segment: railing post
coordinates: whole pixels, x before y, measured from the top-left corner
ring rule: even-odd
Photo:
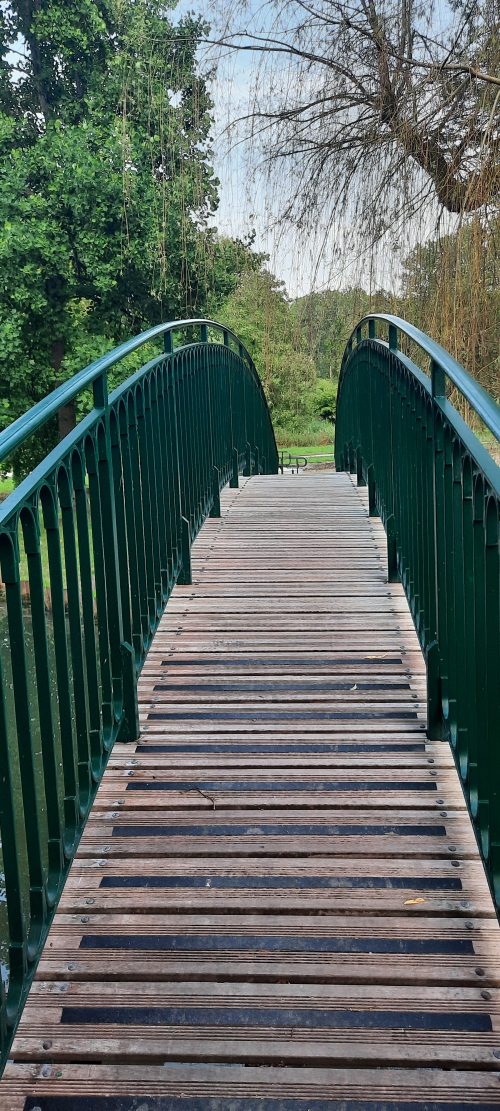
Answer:
[[[388,402],[389,428],[388,432],[389,440],[388,446],[389,456],[388,470],[390,477],[390,488],[386,491],[385,502],[387,545],[388,567],[388,582],[398,582],[397,561],[397,537],[395,513],[396,505],[395,458],[395,441],[398,417],[396,413],[396,420],[394,410],[397,393],[396,379],[397,375],[395,360],[389,356],[388,361],[388,383],[389,395]],[[398,349],[398,331],[396,326],[389,324],[388,335],[389,352],[396,353]]]
[[[229,484],[231,489],[239,489],[239,453],[233,442],[231,461],[231,474]],[[231,386],[231,377],[229,380],[230,402],[231,424],[231,437],[234,438],[234,424],[233,401],[233,394]],[[223,329],[223,343],[225,348],[230,348],[230,337],[227,329]]]
[[[358,487],[362,487],[366,486],[366,482],[363,475],[363,459],[361,449],[360,447],[356,447],[356,467],[357,483]]]
[[[389,583],[397,582],[399,578],[398,574],[397,557],[397,539],[396,524],[394,514],[390,514],[387,518],[386,525],[387,550],[388,578]]]
[[[0,660],[0,829],[3,847],[3,864],[9,940],[9,979],[8,998],[11,1014],[7,1016],[5,1038],[9,1036],[9,1029],[13,1023],[28,969],[27,934],[27,926],[23,903],[22,853],[19,841],[19,834],[17,786],[14,780],[11,749],[9,743],[4,692],[5,688],[2,664]],[[2,1019],[5,1014],[2,1007]]]
[[[63,844],[64,832],[59,805],[58,782],[59,778],[58,757],[54,725],[54,714],[52,702],[52,679],[47,632],[46,607],[40,537],[40,516],[34,513],[23,521],[23,537],[27,557],[30,589],[31,623],[33,642],[36,646],[35,663],[39,717],[42,733],[42,757],[48,844],[48,869],[47,886],[48,902],[53,903],[58,884],[65,865]],[[2,719],[0,730],[5,728],[5,711],[1,671],[0,684],[2,691],[0,712]],[[5,791],[9,790],[10,774],[8,766],[5,775]],[[3,846],[10,844],[9,836],[2,833]],[[4,774],[0,778],[2,797],[4,789]],[[91,692],[88,688],[89,710],[91,703]]]
[[[441,703],[441,686],[439,649],[437,641],[433,641],[429,646],[426,652],[427,696],[427,734],[430,740],[443,740],[443,723]]]
[[[398,351],[398,331],[396,325],[389,324],[388,334],[389,350],[392,351]]]
[[[181,522],[181,567],[177,581],[179,585],[190,585],[192,581],[191,552],[191,531],[189,521],[182,515]]]
[[[373,463],[367,469],[368,498],[369,512],[369,516],[372,517],[378,516],[376,505],[376,496],[375,473]]]
[[[232,457],[232,472],[230,482],[230,488],[235,489],[239,489],[239,454],[237,448],[233,448]]]
[[[259,475],[260,473],[260,454],[259,447],[256,445],[254,449],[254,474]]]
[[[245,466],[243,472],[244,477],[251,477],[252,473],[251,445],[248,441],[245,446]]]
[[[436,628],[429,633],[433,639],[429,648],[430,657],[427,662],[428,728],[429,739],[442,739],[445,733],[442,706],[442,684],[439,642],[440,620],[440,607],[446,604],[446,591],[444,554],[442,530],[444,525],[442,501],[443,492],[438,487],[438,458],[442,462],[444,458],[444,447],[441,433],[438,427],[438,411],[437,400],[445,400],[446,388],[446,378],[444,370],[436,360],[431,361],[432,429],[432,449],[433,463],[432,486],[435,566],[434,581]]]
[[[17,535],[13,534],[8,540],[3,536],[0,548],[1,577],[5,587],[9,641],[12,661],[11,675],[17,736],[18,764],[21,792],[18,798],[14,793],[14,814],[1,805],[0,812],[4,826],[1,831],[3,837],[11,832],[6,822],[16,821],[16,810],[20,811],[25,841],[29,888],[29,903],[21,912],[23,919],[26,912],[28,916],[27,942],[37,946],[42,933],[47,913],[47,904],[39,809],[38,805],[39,785],[37,781],[30,701],[28,665],[19,572],[20,556]],[[12,786],[4,698],[2,686],[2,722],[0,727],[7,736],[0,741],[5,750],[1,755],[0,767],[6,778],[1,784],[1,793],[7,792],[7,806],[10,810]],[[72,793],[68,808],[72,835],[76,818],[76,797],[75,778],[73,774]],[[18,851],[18,826],[12,845],[2,840],[5,863],[10,852]],[[15,879],[16,883],[24,877],[18,873]],[[24,953],[29,960],[29,947]],[[21,862],[17,858],[16,871]],[[22,933],[25,929],[23,920]]]
[[[210,518],[220,518],[221,514],[220,495],[220,474],[218,468],[214,467],[213,466],[212,489],[213,503],[210,512]]]
[[[134,647],[124,641],[119,573],[118,547],[112,464],[107,377],[106,372],[93,383],[94,408],[102,410],[104,427],[104,451],[98,450],[99,481],[104,549],[106,553],[105,566],[107,605],[112,666],[113,698],[116,707],[123,699],[123,716],[119,735],[121,740],[136,740],[140,734],[137,692],[137,682]],[[118,667],[120,674],[116,674]]]
[[[432,398],[445,398],[446,394],[446,378],[444,370],[440,365],[440,364],[432,360],[431,365],[431,380]]]

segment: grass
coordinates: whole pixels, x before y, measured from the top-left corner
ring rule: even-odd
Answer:
[[[500,466],[500,443],[489,431],[484,430],[479,433],[479,437],[484,446],[492,456],[495,462]]]
[[[12,476],[8,476],[0,479],[0,499],[7,497],[13,490],[15,484]]]
[[[40,551],[42,563],[42,569],[44,589],[48,590],[50,586],[47,532],[43,526],[40,531]],[[19,526],[19,545],[20,549],[19,572],[21,582],[28,582],[29,578],[28,563],[28,557],[25,550],[22,529]],[[61,558],[64,589],[66,589],[66,571],[65,552],[62,525],[61,519],[59,523]],[[94,564],[92,529],[89,516],[88,529],[92,575]],[[77,550],[77,559],[79,567],[79,542],[75,522],[75,538]]]
[[[289,431],[285,428],[276,428],[276,435],[278,450],[288,452],[293,456],[297,455],[308,456],[333,452],[333,445],[334,427],[332,422],[318,419],[313,419],[305,424],[302,430]]]
[[[315,455],[319,455],[328,453],[329,455],[333,453],[333,445],[331,441],[329,443],[319,444],[293,445],[289,447],[283,447],[279,443],[278,448],[279,452],[284,451],[285,453],[289,452],[292,457],[297,456],[304,456],[309,457]]]

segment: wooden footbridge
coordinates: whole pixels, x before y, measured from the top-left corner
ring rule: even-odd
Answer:
[[[5,994],[2,1003],[5,1070],[0,1085],[0,1111],[444,1111],[500,1107],[500,935],[495,907],[499,847],[499,470],[447,397],[450,382],[495,434],[500,429],[497,407],[440,348],[399,320],[371,317],[358,328],[347,349],[341,376],[337,428],[337,473],[280,475],[268,412],[251,360],[231,334],[208,322],[171,325],[145,334],[166,336],[165,351],[107,396],[106,376],[131,345],[101,360],[66,387],[66,397],[94,385],[89,414],[2,506],[0,556],[12,664],[6,659],[0,720],[1,820],[8,915]],[[3,457],[61,405],[61,391],[0,437]],[[429,377],[407,353],[409,340],[431,361]],[[23,560],[29,571],[29,606],[21,606]]]

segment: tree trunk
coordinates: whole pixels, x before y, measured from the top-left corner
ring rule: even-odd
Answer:
[[[32,30],[33,16],[41,10],[41,0],[22,0],[19,6],[22,23],[22,29],[28,45],[31,57],[33,81],[37,94],[40,110],[47,124],[50,114],[50,106],[38,41]]]
[[[58,431],[59,441],[63,440],[73,429],[76,424],[76,412],[75,401],[73,400],[61,407],[58,412]],[[54,342],[52,349],[52,366],[55,372],[56,380],[60,377],[61,366],[64,355],[64,340],[58,340]]]
[[[59,441],[63,440],[74,428],[76,424],[76,410],[74,401],[70,401],[58,411],[58,431]]]

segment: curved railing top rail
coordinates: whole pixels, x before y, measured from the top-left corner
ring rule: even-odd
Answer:
[[[429,382],[429,389],[433,397],[443,397],[445,393],[445,379],[448,378],[464,397],[496,439],[500,441],[500,406],[442,346],[412,324],[394,315],[382,313],[372,313],[366,315],[354,329],[348,341],[343,360],[343,366],[353,349],[354,341],[358,342],[362,337],[363,325],[368,324],[369,338],[376,339],[375,326],[377,322],[383,322],[389,326],[388,350],[398,351],[398,333],[401,333],[417,344],[431,362],[431,374]]]
[[[206,318],[191,318],[186,320],[177,320],[157,325],[126,341],[97,359],[55,389],[0,433],[0,463],[9,456],[63,407],[71,402],[84,390],[92,386],[117,364],[147,343],[164,336],[166,353],[171,353],[173,349],[173,333],[195,327],[199,327],[201,332],[201,341],[208,341],[208,329],[216,329],[222,333],[225,345],[231,337],[236,344],[240,355],[246,359],[261,388],[262,388],[251,357],[234,332],[217,322]]]

